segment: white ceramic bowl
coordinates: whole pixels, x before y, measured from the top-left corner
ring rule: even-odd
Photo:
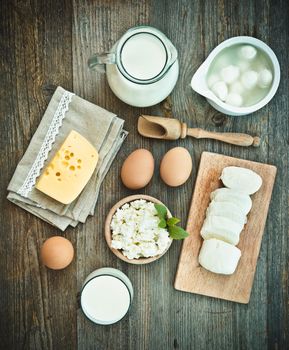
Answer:
[[[209,55],[202,65],[198,69],[192,78],[191,85],[192,89],[205,97],[210,104],[217,110],[225,114],[233,116],[243,116],[255,112],[267,104],[274,96],[278,88],[280,80],[280,66],[276,55],[270,47],[262,41],[253,37],[245,36],[236,36],[238,37],[233,37],[224,41],[215,48]],[[210,66],[215,57],[224,49],[236,44],[249,44],[256,47],[264,52],[268,57],[271,62],[273,70],[273,80],[271,88],[266,96],[260,101],[252,106],[244,107],[235,107],[227,104],[218,99],[208,87],[206,81],[206,76]]]

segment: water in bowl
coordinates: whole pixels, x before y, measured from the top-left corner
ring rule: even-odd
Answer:
[[[229,105],[240,107],[246,107],[254,105],[263,99],[268,93],[272,85],[273,77],[273,67],[266,53],[260,49],[252,45],[236,44],[222,50],[214,59],[210,66],[206,77],[207,85],[218,98]]]

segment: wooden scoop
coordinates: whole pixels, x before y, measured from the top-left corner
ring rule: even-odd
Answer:
[[[159,139],[170,140],[175,140],[180,138],[184,138],[188,135],[194,137],[198,139],[203,138],[213,139],[240,146],[251,146],[258,147],[260,144],[260,138],[257,136],[253,137],[247,134],[239,133],[227,133],[211,132],[204,130],[200,128],[188,128],[187,124],[173,118],[167,118],[144,115],[141,115],[138,120],[138,131],[141,135],[146,137]]]

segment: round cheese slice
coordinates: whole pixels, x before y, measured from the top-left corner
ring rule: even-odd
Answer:
[[[262,178],[255,172],[249,169],[240,167],[230,166],[224,168],[220,178],[225,186],[236,191],[250,195],[258,191],[262,184]]]
[[[211,272],[220,274],[229,275],[234,273],[238,264],[239,260],[241,256],[241,252],[239,249],[232,245],[217,239],[210,239],[204,241],[199,255],[199,261],[200,265]]]
[[[252,201],[249,195],[244,193],[239,192],[235,190],[227,188],[219,188],[211,193],[210,198],[216,202],[226,202],[233,203],[239,207],[240,211],[246,215],[248,214],[251,209],[252,205]]]
[[[225,217],[230,219],[233,221],[242,225],[246,224],[247,220],[246,215],[239,209],[238,205],[235,204],[230,202],[218,202],[214,200],[210,203],[210,204],[207,210],[207,216],[213,216],[211,215]]]
[[[201,236],[205,239],[215,238],[220,239],[234,245],[237,245],[239,241],[239,237],[244,225],[239,223],[237,223],[228,218],[224,217],[211,215],[207,217],[205,221],[201,230]]]

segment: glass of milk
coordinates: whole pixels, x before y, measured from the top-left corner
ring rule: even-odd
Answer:
[[[118,322],[125,316],[129,309],[133,299],[133,287],[128,277],[119,270],[107,267],[98,269],[91,273],[86,279],[83,284],[80,301],[82,310],[88,319],[97,324],[102,325],[109,325]]]
[[[139,26],[130,29],[116,42],[109,53],[100,54],[96,54],[89,58],[88,62],[88,66],[92,69],[98,70],[105,65],[108,82],[112,90],[116,96],[126,103],[138,107],[145,107],[154,105],[165,99],[172,91],[177,81],[179,69],[177,50],[168,38],[162,32],[155,28],[147,26]]]

